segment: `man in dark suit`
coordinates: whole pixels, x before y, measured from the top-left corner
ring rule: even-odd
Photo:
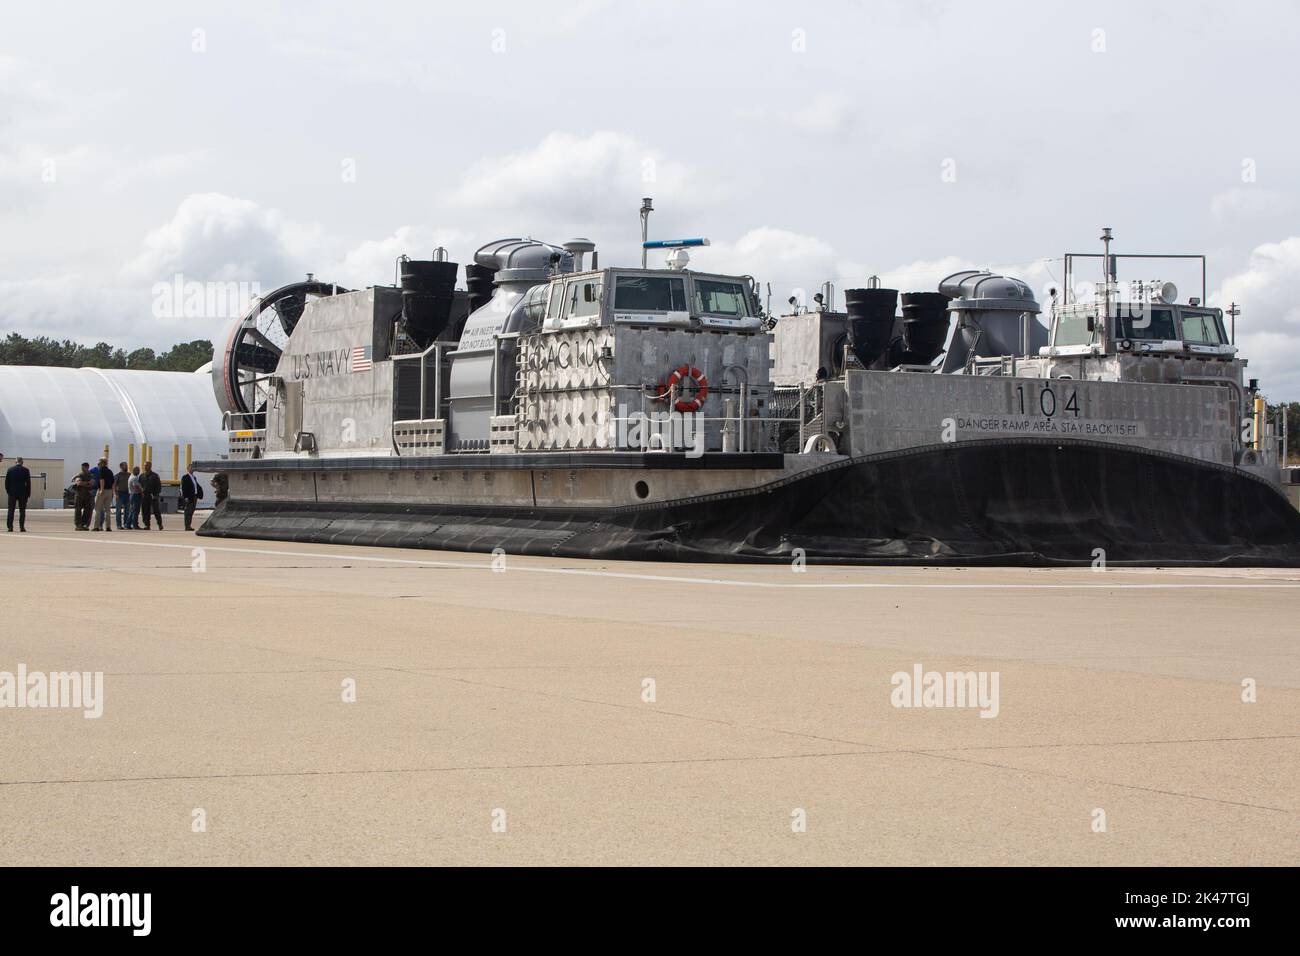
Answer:
[[[19,532],[25,532],[25,517],[27,506],[31,493],[31,482],[30,471],[25,467],[23,457],[17,457],[15,465],[8,469],[5,476],[5,490],[8,497],[7,526],[8,532],[13,532],[15,507],[19,511]]]
[[[193,531],[192,518],[197,505],[197,501],[203,497],[203,490],[194,473],[194,465],[191,461],[187,466],[186,474],[181,478],[180,495],[184,516],[185,531]]]
[[[144,464],[144,469],[141,475],[142,495],[142,508],[144,516],[145,529],[149,529],[151,516],[156,520],[158,530],[163,530],[160,502],[162,487],[160,475],[152,470],[152,462],[147,460]]]

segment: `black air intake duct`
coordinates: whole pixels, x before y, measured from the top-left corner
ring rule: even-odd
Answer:
[[[447,326],[453,305],[458,266],[455,262],[415,260],[401,261],[400,270],[403,326],[406,333],[420,348],[424,348],[436,340]]]
[[[469,294],[469,310],[471,314],[484,305],[491,299],[494,289],[494,277],[497,270],[476,264],[467,264],[465,268],[466,280],[466,287]]]
[[[846,289],[845,296],[849,344],[855,356],[864,368],[869,368],[888,349],[892,339],[898,291],[891,289]]]
[[[914,292],[901,295],[904,344],[909,355],[909,361],[915,364],[929,365],[940,353],[944,347],[950,322],[947,310],[949,297],[941,293],[927,292]]]

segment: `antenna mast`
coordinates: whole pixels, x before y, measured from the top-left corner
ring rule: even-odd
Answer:
[[[642,201],[640,212],[642,247],[642,261],[641,265],[643,269],[647,268],[647,250],[645,244],[648,238],[648,222],[650,213],[653,211],[652,198],[646,196]]]

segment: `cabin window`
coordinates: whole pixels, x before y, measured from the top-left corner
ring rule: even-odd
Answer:
[[[573,280],[568,283],[566,300],[568,304],[567,312],[570,317],[581,317],[598,315],[600,310],[601,288],[601,280],[599,276],[586,279]]]
[[[1219,345],[1225,342],[1216,316],[1212,313],[1206,312],[1192,312],[1184,310],[1182,314],[1182,339],[1185,343],[1211,345]]]
[[[1173,310],[1161,308],[1150,308],[1135,304],[1122,304],[1117,307],[1114,336],[1115,340],[1124,338],[1155,341],[1176,340],[1181,338],[1175,326]]]
[[[684,278],[643,275],[621,275],[616,278],[614,301],[614,310],[625,312],[683,312],[687,310],[687,303]]]
[[[1057,316],[1055,337],[1053,345],[1057,347],[1084,345],[1092,344],[1095,332],[1088,327],[1090,322],[1095,325],[1097,312],[1093,309],[1062,313]]]
[[[747,317],[746,296],[744,287],[741,283],[711,280],[695,279],[694,283],[696,312],[702,314]]]
[[[564,299],[564,284],[560,282],[555,282],[551,284],[550,298],[547,313],[548,318],[556,318],[559,316]]]

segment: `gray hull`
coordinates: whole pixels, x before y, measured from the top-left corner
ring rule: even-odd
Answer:
[[[1300,515],[1272,485],[1243,470],[1172,454],[1075,439],[1026,437],[934,445],[780,469],[775,461],[753,462],[741,487],[725,475],[738,473],[676,456],[654,456],[651,471],[640,456],[623,456],[621,465],[572,455],[572,468],[548,455],[545,471],[521,456],[456,456],[454,461],[367,459],[330,461],[321,495],[322,463],[241,461],[231,496],[217,507],[199,533],[204,536],[397,547],[601,559],[790,562],[801,555],[815,563],[962,565],[1096,565],[1183,566],[1300,566]],[[424,467],[468,483],[500,480],[518,491],[493,500],[393,501],[389,496],[340,494],[344,488],[363,489]],[[538,474],[584,487],[625,487],[640,474],[665,487],[697,487],[698,493],[632,504],[621,495],[566,505],[560,493],[537,505]],[[255,487],[260,480],[278,487],[274,496],[239,495],[238,487]]]

